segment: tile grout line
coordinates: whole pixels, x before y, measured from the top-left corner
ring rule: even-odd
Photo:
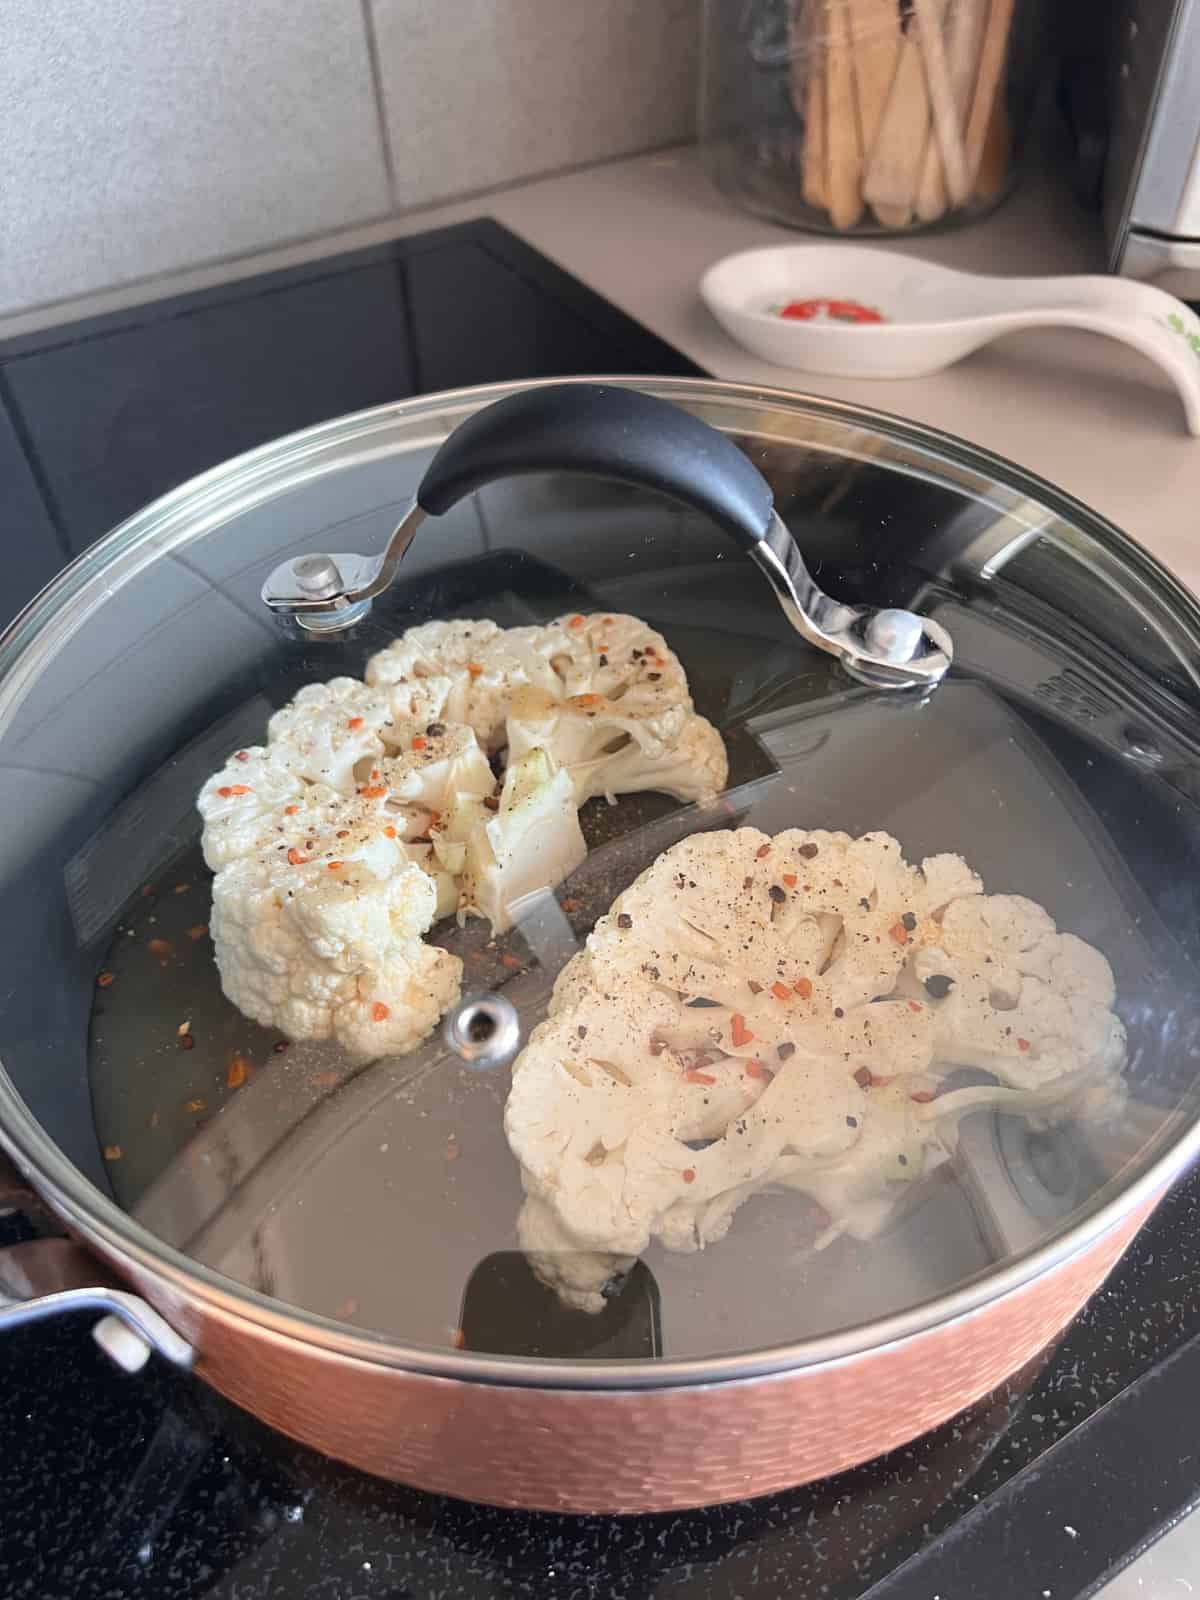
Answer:
[[[372,0],[359,0],[365,35],[371,81],[376,111],[376,118],[389,195],[394,210],[401,209],[395,166],[387,122],[386,105],[378,40],[374,23]]]

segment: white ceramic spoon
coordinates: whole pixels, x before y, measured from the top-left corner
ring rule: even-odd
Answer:
[[[1001,335],[1035,327],[1066,326],[1101,333],[1129,344],[1163,368],[1179,390],[1191,434],[1200,435],[1200,320],[1183,302],[1147,284],[1107,276],[1001,277],[965,273],[892,251],[836,244],[804,244],[752,250],[724,258],[704,273],[699,290],[710,311],[735,340],[767,361],[820,374],[862,378],[900,378],[933,374]],[[788,302],[814,299],[852,301],[881,313],[883,323],[783,319],[777,309]]]

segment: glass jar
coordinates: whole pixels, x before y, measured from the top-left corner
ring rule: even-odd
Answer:
[[[787,224],[827,233],[890,234],[958,224],[987,212],[1010,192],[1039,80],[1038,0],[705,0],[699,137],[717,187],[745,208]]]

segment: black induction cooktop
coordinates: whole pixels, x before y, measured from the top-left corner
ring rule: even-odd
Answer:
[[[136,1378],[117,1373],[91,1340],[86,1317],[22,1328],[0,1338],[0,1596],[259,1600],[269,1596],[420,1600],[511,1596],[518,1600],[811,1600],[1077,1599],[1129,1559],[1197,1498],[1194,1398],[1200,1388],[1200,1175],[1192,1176],[1162,1205],[1106,1286],[1052,1350],[980,1406],[904,1450],[816,1486],[712,1511],[614,1519],[517,1514],[466,1504],[375,1481],[279,1437],[210,1391],[154,1361]],[[0,538],[9,576],[0,593],[3,622],[68,559],[145,502],[230,455],[327,417],[423,392],[505,379],[589,373],[696,374],[694,365],[491,221],[484,220],[0,344]],[[0,1247],[32,1233],[28,1218],[0,1218]]]

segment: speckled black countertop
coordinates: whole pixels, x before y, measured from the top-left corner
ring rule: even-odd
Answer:
[[[790,1600],[929,1600],[985,1593],[989,1600],[1077,1600],[1194,1500],[1200,1471],[1195,1452],[1193,1401],[1200,1375],[1200,1174],[1167,1198],[1110,1281],[1051,1353],[988,1402],[918,1443],[864,1468],[792,1493],[702,1512],[617,1519],[518,1514],[455,1502],[369,1479],[277,1436],[205,1389],[155,1363],[137,1378],[120,1375],[93,1344],[84,1318],[19,1330],[0,1341],[0,1595],[31,1600],[140,1596],[177,1600],[261,1600],[274,1596],[386,1600],[736,1600],[787,1595]]]

